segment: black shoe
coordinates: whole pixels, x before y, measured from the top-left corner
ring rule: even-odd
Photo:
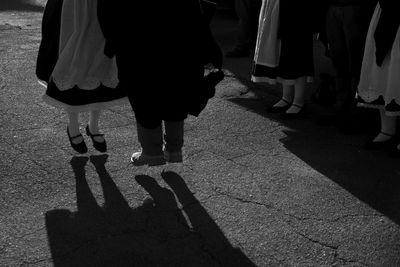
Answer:
[[[105,140],[102,142],[98,142],[93,138],[96,137],[102,137],[105,135],[103,134],[93,134],[91,133],[88,125],[86,127],[86,134],[91,138],[93,145],[95,149],[101,152],[106,152],[107,150],[106,142]]]
[[[365,143],[363,147],[368,150],[373,150],[388,149],[395,145],[396,141],[393,135],[382,132],[379,133],[390,137],[391,138],[385,141],[373,141],[373,139],[371,139]]]
[[[87,152],[88,150],[86,145],[84,141],[83,139],[82,141],[82,142],[76,144],[72,142],[75,139],[79,137],[82,137],[82,140],[83,138],[82,134],[79,134],[73,137],[70,136],[68,126],[67,127],[67,133],[71,147],[76,151],[79,153],[83,154]]]
[[[230,58],[234,58],[247,57],[250,55],[250,49],[243,47],[237,47],[232,50],[226,53],[226,57]]]
[[[302,106],[295,104],[291,104],[294,106],[299,108],[299,111],[295,113],[290,113],[284,112],[286,113],[281,114],[281,119],[287,120],[294,119],[299,119],[297,118],[305,117],[306,111],[306,109],[304,105]]]
[[[286,111],[291,105],[291,103],[286,100],[282,98],[283,99],[280,99],[280,101],[282,100],[283,101],[287,104],[283,106],[272,106],[267,108],[267,112],[270,113],[281,113]]]

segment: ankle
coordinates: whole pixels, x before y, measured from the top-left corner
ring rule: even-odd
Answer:
[[[394,133],[392,133],[380,132],[373,140],[373,142],[382,142],[392,139],[394,137]]]
[[[80,132],[79,125],[73,124],[68,124],[67,128],[68,127],[69,136],[70,135],[72,137],[74,137],[80,134]]]
[[[99,134],[99,129],[98,125],[93,125],[89,123],[89,129],[92,134]]]
[[[293,101],[292,106],[294,106],[298,108],[302,108],[304,105],[304,101],[295,101],[297,100]]]
[[[294,103],[293,103],[286,112],[287,113],[297,113],[301,111],[303,109],[304,105],[305,104],[300,104],[302,105]]]

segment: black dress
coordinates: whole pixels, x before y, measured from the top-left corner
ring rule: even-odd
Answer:
[[[274,8],[274,10],[266,10],[260,15],[270,16],[277,12],[279,18],[277,22],[264,28],[271,29],[276,33],[277,44],[267,44],[273,46],[280,46],[275,51],[279,54],[276,66],[262,63],[264,55],[260,55],[258,50],[264,45],[267,45],[262,33],[259,32],[258,37],[254,63],[253,62],[252,80],[256,82],[267,82],[274,83],[277,81],[287,84],[293,84],[296,79],[304,76],[309,77],[314,76],[313,45],[313,33],[317,27],[316,17],[312,6],[313,2],[309,0],[304,1],[296,0],[277,0],[275,1],[266,1],[262,4],[264,9],[270,9]],[[262,18],[259,23],[271,23],[271,18]],[[259,24],[259,31],[263,30],[265,25]],[[275,6],[270,3],[274,2]]]
[[[107,39],[106,54],[116,54],[119,79],[123,87],[127,89],[128,96],[137,121],[144,127],[149,128],[158,126],[162,120],[177,121],[185,119],[190,112],[190,107],[196,99],[190,96],[199,89],[200,91],[204,74],[204,64],[222,61],[220,48],[215,42],[205,21],[198,0],[150,1],[99,0],[100,7],[99,11],[100,24]]]
[[[118,84],[117,70],[115,60],[104,55],[105,39],[100,29],[97,18],[97,0],[57,0],[48,2],[44,12],[42,24],[42,38],[38,55],[36,73],[38,77],[46,87],[46,91],[43,97],[44,101],[53,106],[76,112],[106,108],[126,101],[126,92]],[[78,7],[79,13],[74,9]]]

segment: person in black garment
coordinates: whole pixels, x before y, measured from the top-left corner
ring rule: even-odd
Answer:
[[[197,99],[193,99],[192,95],[199,90],[203,80],[205,64],[211,63],[218,69],[222,69],[222,53],[218,45],[213,38],[208,24],[203,16],[201,3],[197,0],[147,1],[99,0],[99,17],[101,26],[107,41],[105,49],[105,53],[110,56],[116,55],[118,70],[118,75],[121,85],[126,91],[136,119],[137,132],[138,140],[141,146],[141,150],[132,154],[131,161],[134,165],[160,165],[166,162],[182,162],[182,148],[184,140],[184,122]],[[146,12],[147,16],[143,16],[140,12]],[[163,123],[165,128],[165,134],[163,130]]]

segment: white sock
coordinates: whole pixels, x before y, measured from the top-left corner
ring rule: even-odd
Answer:
[[[80,134],[79,125],[79,113],[77,112],[67,112],[69,119],[68,127],[69,135],[72,137],[74,137]],[[80,137],[72,140],[72,142],[76,144],[82,142],[82,137]]]
[[[89,129],[92,134],[99,134],[99,124],[98,126],[100,116],[101,114],[101,110],[94,110],[90,112],[90,114]],[[100,136],[96,136],[95,138],[94,136],[94,140],[98,142],[105,142],[104,137]]]

